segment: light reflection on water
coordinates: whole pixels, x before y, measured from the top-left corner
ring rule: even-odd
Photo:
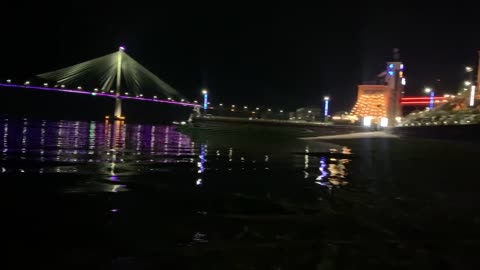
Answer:
[[[152,184],[162,181],[160,176],[169,175],[178,176],[175,181],[188,183],[193,187],[202,188],[212,178],[221,175],[226,182],[230,176],[238,177],[241,172],[251,177],[293,178],[289,181],[306,181],[305,185],[311,185],[328,189],[342,186],[348,183],[348,169],[350,149],[338,147],[333,149],[331,145],[321,147],[309,145],[303,146],[304,154],[283,152],[281,147],[274,151],[267,149],[263,152],[261,145],[251,145],[256,150],[241,149],[228,145],[217,145],[209,146],[210,142],[194,142],[188,136],[179,132],[172,126],[160,126],[105,122],[55,121],[45,121],[0,119],[2,143],[0,147],[2,173],[13,174],[21,172],[33,175],[38,174],[72,174],[81,175],[84,180],[66,188],[64,192],[101,191],[118,192],[130,190],[132,184],[148,180]],[[288,179],[278,179],[284,182]]]

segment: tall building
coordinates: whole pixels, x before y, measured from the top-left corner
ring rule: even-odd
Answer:
[[[406,84],[406,80],[404,76],[404,67],[403,63],[399,61],[398,49],[394,49],[393,61],[387,62],[385,71],[376,76],[380,79],[381,83],[375,84],[366,84],[358,85],[357,101],[353,108],[351,113],[359,118],[372,117],[374,122],[380,123],[381,118],[388,118],[388,125],[392,126],[395,124],[396,118],[402,115],[400,100],[404,92],[404,85]]]

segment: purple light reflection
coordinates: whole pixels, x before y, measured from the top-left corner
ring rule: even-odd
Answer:
[[[79,94],[101,96],[113,98],[128,99],[145,101],[150,102],[164,103],[169,104],[185,106],[200,107],[200,105],[192,103],[184,102],[180,102],[167,100],[139,97],[121,96],[121,95],[102,93],[82,91],[78,90],[66,89],[61,89],[45,87],[33,86],[26,85],[4,84],[0,84],[1,87],[18,88],[34,89],[37,90],[52,91],[70,93]]]

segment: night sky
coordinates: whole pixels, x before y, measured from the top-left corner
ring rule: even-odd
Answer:
[[[418,95],[425,85],[431,85],[439,78],[438,92],[453,92],[464,78],[464,65],[476,65],[477,51],[480,47],[479,23],[474,7],[465,5],[433,6],[374,6],[350,7],[342,1],[342,6],[286,6],[274,5],[269,7],[232,4],[209,6],[194,6],[186,2],[180,7],[175,8],[156,4],[135,6],[136,1],[130,1],[128,6],[119,2],[90,4],[78,1],[78,5],[68,4],[63,5],[39,3],[21,6],[4,3],[0,20],[2,27],[0,78],[24,78],[70,65],[113,52],[121,45],[127,46],[127,53],[187,97],[200,99],[200,89],[205,86],[209,89],[213,103],[220,103],[255,106],[264,104],[274,108],[293,109],[305,106],[320,106],[323,95],[331,95],[333,111],[350,110],[356,98],[356,85],[370,79],[383,70],[385,61],[391,60],[392,50],[396,47],[400,49],[401,59],[406,66],[407,95]]]

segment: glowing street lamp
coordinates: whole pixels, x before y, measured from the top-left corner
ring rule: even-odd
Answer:
[[[464,82],[465,86],[470,86],[472,83],[470,81],[466,81]]]
[[[475,94],[476,86],[474,85],[471,86],[471,90],[469,104],[472,108],[474,106],[475,96]]]
[[[208,105],[208,91],[205,89],[203,89],[202,92],[204,99],[203,106],[204,112],[206,112]]]
[[[325,96],[324,99],[324,115],[326,119],[328,117],[329,101],[330,100],[329,96]]]
[[[473,70],[473,68],[469,66],[466,66],[465,71],[468,72],[472,72]]]
[[[428,87],[424,89],[425,93],[430,94],[430,105],[429,107],[431,111],[433,109],[434,101],[434,90]]]

